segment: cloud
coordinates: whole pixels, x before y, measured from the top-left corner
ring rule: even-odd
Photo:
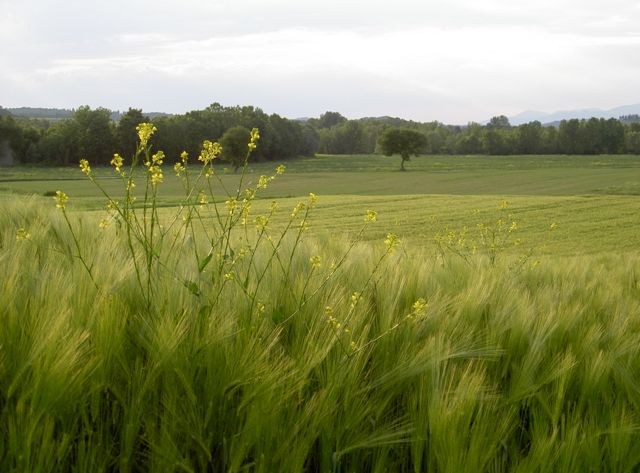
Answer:
[[[634,2],[612,0],[606,4],[592,0],[540,0],[535,2],[497,0],[433,2],[398,0],[390,4],[383,0],[359,1],[330,0],[301,2],[288,0],[212,1],[184,0],[178,8],[158,7],[150,2],[111,2],[4,0],[6,14],[0,21],[0,38],[16,46],[0,51],[4,70],[0,77],[3,105],[75,106],[84,103],[120,108],[143,103],[146,110],[184,111],[218,101],[229,104],[254,104],[289,116],[314,115],[331,108],[350,116],[393,114],[417,119],[436,119],[461,123],[501,113],[516,113],[524,109],[551,109],[594,106],[613,106],[638,101],[633,78],[639,76],[640,38],[634,26],[640,22],[640,9]]]

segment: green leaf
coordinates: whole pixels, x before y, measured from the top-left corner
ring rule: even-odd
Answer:
[[[211,260],[213,255],[214,254],[210,253],[201,261],[200,261],[198,266],[199,272],[201,272],[202,273]]]
[[[185,281],[187,280],[183,281],[184,286],[193,294],[197,296],[200,296],[200,292],[199,287],[195,282],[191,281]]]

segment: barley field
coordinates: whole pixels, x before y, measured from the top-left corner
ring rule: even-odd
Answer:
[[[148,158],[148,169],[76,169],[18,168],[0,171],[0,320],[0,471],[15,472],[515,472],[638,471],[640,460],[640,159],[631,156],[501,157],[419,157],[408,163],[409,172],[398,172],[396,160],[375,156],[324,156],[287,163],[285,172],[274,163],[252,164],[241,174],[226,173],[217,165],[206,178],[209,163],[184,164],[193,174],[177,176],[141,143],[139,154]]]

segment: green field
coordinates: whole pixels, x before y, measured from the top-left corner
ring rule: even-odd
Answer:
[[[298,200],[313,191],[321,199],[313,223],[314,231],[329,233],[355,231],[360,227],[361,217],[368,208],[379,212],[379,223],[366,237],[370,239],[380,238],[389,231],[397,233],[413,247],[432,249],[434,236],[444,231],[475,227],[478,223],[491,222],[503,214],[500,209],[504,199],[509,202],[509,213],[519,224],[519,236],[528,249],[535,248],[536,254],[577,255],[611,251],[635,251],[640,245],[640,158],[636,156],[426,156],[415,158],[408,164],[409,172],[398,172],[398,159],[375,155],[359,156],[321,156],[287,162],[287,173],[269,188],[260,192],[258,198],[268,202],[277,198],[284,208],[293,207]],[[69,209],[96,210],[104,209],[105,199],[77,168],[14,168],[0,172],[0,196],[7,198],[64,190],[73,201]],[[180,181],[167,169],[162,189],[161,206],[179,205],[184,194]],[[113,195],[121,195],[121,182],[115,178],[111,169],[98,169],[102,184]],[[248,182],[255,182],[260,174],[271,174],[278,163],[260,163],[249,166]],[[226,189],[234,189],[239,177],[220,166],[217,170]],[[215,191],[223,198],[222,187],[215,181]],[[554,222],[558,229],[551,234],[548,229]],[[42,198],[44,206],[52,201]]]
[[[107,200],[78,169],[18,168],[0,169],[0,325],[0,471],[15,472],[453,472],[631,472],[640,469],[640,159],[630,156],[418,157],[399,173],[399,160],[377,156],[321,156],[287,163],[287,172],[256,193],[244,226],[241,201],[225,205],[225,188],[234,192],[241,177],[217,167],[209,203],[199,204],[196,194],[184,208],[182,185],[168,166],[157,196],[144,206],[144,170],[140,170],[134,207],[124,205],[122,183],[109,168],[94,170],[98,183],[120,203],[119,217],[100,230]],[[255,186],[261,174],[271,175],[277,163],[252,164],[243,184]],[[70,196],[63,213],[50,196],[59,189]],[[280,208],[270,215],[273,199]]]

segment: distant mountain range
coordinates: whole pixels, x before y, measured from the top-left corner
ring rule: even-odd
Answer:
[[[623,116],[634,115],[640,115],[640,103],[637,104],[627,105],[605,110],[597,108],[592,108],[572,110],[558,111],[550,113],[535,111],[525,111],[514,116],[508,117],[510,124],[515,126],[534,121],[538,121],[545,125],[556,125],[562,120],[566,120],[575,118],[580,119],[587,119],[592,117],[599,118],[619,118]]]
[[[4,108],[0,107],[0,115],[5,114],[9,114],[15,117],[50,120],[59,120],[69,118],[73,116],[74,110],[67,109],[45,108],[28,107],[12,108]],[[161,116],[167,116],[171,114],[159,112],[143,112],[143,114],[151,119]],[[124,112],[116,111],[111,111],[111,119],[117,121],[121,118]]]

